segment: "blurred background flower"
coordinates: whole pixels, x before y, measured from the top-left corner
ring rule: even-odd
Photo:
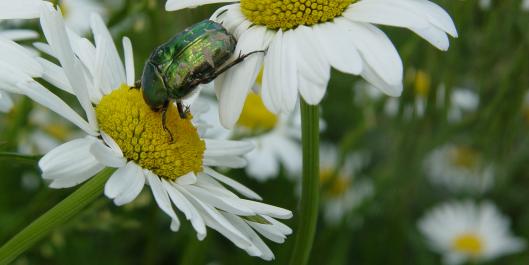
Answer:
[[[465,201],[461,202],[451,202],[440,205],[433,209],[419,221],[419,228],[427,240],[430,247],[437,252],[443,255],[443,260],[446,265],[456,265],[468,262],[476,264],[492,260],[500,256],[517,252],[524,250],[526,246],[525,241],[512,235],[509,228],[510,223],[509,219],[503,216],[492,203],[488,202],[477,203],[470,201]]]

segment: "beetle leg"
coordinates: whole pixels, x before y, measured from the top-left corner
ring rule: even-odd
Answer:
[[[170,140],[170,142],[173,142],[173,136],[171,132],[167,127],[166,125],[167,113],[168,108],[166,105],[162,110],[162,126],[164,130],[165,131],[169,134]]]
[[[256,53],[260,53],[261,52],[265,54],[266,50],[257,50],[259,51],[255,51],[245,54],[239,54],[237,58],[233,61],[223,66],[212,74],[204,77],[204,78],[195,81],[193,85],[204,84],[208,83],[210,82],[223,73],[228,70],[232,67],[240,63],[249,56]]]
[[[141,79],[136,81],[135,81],[134,85],[131,87],[129,88],[132,89],[140,89],[141,87]]]
[[[177,108],[181,119],[186,119],[187,117],[188,107],[184,107],[182,103],[183,102],[177,102]]]

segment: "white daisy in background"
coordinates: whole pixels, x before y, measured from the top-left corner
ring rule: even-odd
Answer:
[[[482,10],[486,10],[490,9],[492,2],[492,0],[479,0],[479,6]]]
[[[494,182],[494,167],[486,162],[478,151],[469,146],[461,145],[448,144],[443,146],[439,147],[428,154],[424,162],[424,169],[431,182],[436,185],[439,185],[453,192],[461,192],[480,193],[488,191],[492,186]]]
[[[208,100],[209,105],[212,107],[207,116],[207,123],[213,125],[213,128],[209,129],[213,134],[210,136],[219,137],[225,139],[243,139],[246,141],[251,141],[256,147],[245,156],[249,163],[245,169],[248,175],[258,180],[263,181],[278,176],[280,172],[280,167],[283,166],[286,170],[288,175],[293,176],[298,176],[301,170],[301,125],[299,111],[297,107],[294,112],[290,114],[282,114],[276,115],[267,110],[259,96],[253,92],[258,90],[260,86],[260,78],[258,78],[255,88],[248,95],[241,114],[233,130],[227,130],[220,124],[218,112],[218,103],[213,100]],[[208,89],[205,89],[203,95],[208,96]]]
[[[455,87],[452,91],[450,95],[450,104],[449,102],[447,117],[449,122],[458,122],[462,120],[466,114],[476,111],[479,105],[479,97],[476,92],[470,89],[461,87]],[[444,89],[443,85],[440,90],[443,91]]]
[[[6,25],[10,20],[29,19],[39,18],[39,9],[42,2],[41,0],[24,0],[16,1],[0,0],[0,59],[5,62],[19,68],[33,56],[29,51],[15,44],[15,41],[19,41],[31,39],[38,37],[37,33],[31,30],[23,29],[9,29]],[[6,90],[5,85],[0,84],[0,112],[6,112],[10,111],[14,104],[12,99]],[[42,72],[42,68],[35,64],[32,64],[30,68],[24,69],[26,73],[34,76],[39,76]],[[24,62],[19,62],[20,59]],[[7,51],[9,51],[15,52],[13,53]]]
[[[46,108],[39,106],[35,106],[29,114],[29,122],[27,130],[22,131],[19,137],[18,149],[18,153],[38,155],[47,153],[62,143],[78,138],[81,133],[75,126],[63,119],[57,119],[56,114]]]
[[[326,221],[331,224],[337,224],[348,214],[353,211],[359,206],[368,198],[373,196],[374,188],[371,180],[367,178],[359,176],[361,170],[365,167],[368,162],[368,156],[364,153],[359,152],[347,156],[344,164],[341,168],[337,169],[338,164],[337,149],[331,145],[325,144],[320,147],[321,158],[320,165],[320,184],[322,187],[322,201],[323,213]]]
[[[261,199],[257,194],[241,184],[215,171],[211,166],[234,167],[244,167],[247,161],[240,157],[252,149],[251,144],[244,142],[202,139],[196,126],[203,130],[203,124],[194,125],[190,119],[180,119],[175,106],[171,105],[168,111],[167,126],[173,133],[174,141],[161,127],[161,113],[152,112],[144,102],[140,90],[130,88],[134,82],[134,70],[131,44],[128,38],[123,39],[125,65],[121,60],[110,34],[100,16],[94,14],[90,19],[95,44],[67,29],[60,11],[44,4],[41,11],[41,26],[47,42],[36,45],[58,61],[59,65],[42,58],[35,59],[31,62],[41,65],[45,72],[39,77],[76,97],[85,114],[85,120],[63,101],[26,73],[3,62],[4,71],[0,71],[0,82],[13,85],[13,91],[27,96],[67,119],[85,132],[85,137],[64,143],[46,154],[38,163],[51,188],[64,188],[76,186],[107,167],[117,169],[105,184],[105,195],[114,201],[115,205],[124,205],[134,200],[147,183],[158,205],[171,219],[171,229],[177,231],[180,225],[175,209],[180,210],[191,223],[201,241],[206,235],[206,226],[214,229],[251,255],[268,260],[273,259],[274,255],[258,234],[281,244],[292,230],[274,218],[284,219],[293,216],[290,211],[255,201]],[[241,198],[224,186],[229,187],[252,200]],[[191,106],[191,112],[197,116],[197,107]]]
[[[488,10],[491,8],[492,4],[492,0],[479,0],[479,7],[484,10]],[[529,0],[522,0],[521,3],[521,9],[524,11],[529,11]]]
[[[64,19],[69,28],[73,30],[79,34],[83,35],[90,30],[90,17],[92,13],[96,13],[105,19],[107,16],[107,11],[101,3],[101,1],[93,0],[60,0],[60,7],[63,14]]]
[[[434,208],[421,219],[418,224],[420,230],[427,239],[431,248],[442,255],[444,264],[451,265],[455,265],[462,264],[466,262],[476,263],[489,261],[501,256],[518,252],[525,249],[525,243],[522,239],[514,237],[509,230],[510,223],[508,218],[504,217],[491,202],[476,203],[469,201],[463,202],[457,202],[445,203]]]
[[[521,7],[523,11],[529,11],[529,0],[522,0],[522,7]]]
[[[346,73],[360,75],[388,95],[399,96],[402,91],[402,80],[403,68],[400,56],[387,36],[372,23],[408,28],[442,50],[448,49],[449,45],[447,34],[456,37],[457,32],[450,16],[440,7],[434,3],[426,0],[339,0],[317,1],[241,0],[237,3],[224,6],[217,10],[211,19],[221,23],[237,37],[238,43],[234,56],[260,50],[267,50],[266,54],[254,54],[242,63],[232,68],[215,81],[220,107],[220,118],[223,125],[228,128],[234,127],[242,110],[248,90],[252,87],[261,68],[264,63],[263,86],[260,93],[267,108],[274,113],[289,112],[295,108],[299,93],[308,104],[318,104],[324,96],[329,79],[331,67]],[[166,10],[175,10],[207,4],[233,2],[233,0],[167,0]]]

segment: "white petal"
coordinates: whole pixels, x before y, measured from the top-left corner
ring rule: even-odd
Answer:
[[[275,259],[273,252],[269,248],[254,230],[250,228],[250,226],[243,220],[239,217],[228,213],[223,213],[223,215],[241,230],[251,241],[258,252],[253,251],[249,249],[249,255],[254,253],[261,258],[268,261]]]
[[[167,192],[162,184],[162,182],[159,177],[150,171],[148,170],[143,171],[147,177],[150,186],[155,200],[162,211],[163,211],[173,219],[177,219],[176,215],[173,209]]]
[[[354,41],[358,36],[347,34],[347,28],[343,27],[344,23],[338,23],[343,19],[339,19],[335,22],[324,23],[315,27],[315,33],[322,46],[322,51],[329,62],[333,67],[342,72],[358,75],[362,70],[362,60],[358,52],[353,45]],[[312,53],[318,52],[317,50]]]
[[[449,40],[447,36],[443,31],[436,27],[430,27],[422,29],[418,29],[412,28],[411,30],[429,42],[437,48],[444,51],[448,50],[449,46]]]
[[[50,187],[55,188],[64,188],[71,187],[83,182],[91,177],[104,168],[104,166],[96,161],[94,157],[90,154],[89,149],[96,140],[95,138],[89,137],[85,138],[74,140],[61,145],[48,152],[39,162],[39,166],[43,172],[43,178],[53,180],[50,184]]]
[[[173,11],[186,8],[191,8],[203,5],[215,3],[224,3],[235,2],[238,0],[169,0],[166,2],[165,9],[168,11]]]
[[[286,209],[285,209],[271,205],[259,202],[248,200],[243,199],[247,205],[249,207],[253,209],[256,213],[269,216],[272,217],[282,219],[288,219],[292,217],[292,212]]]
[[[5,1],[0,1],[0,19],[25,19],[38,18],[40,13],[40,6],[44,3],[48,3],[40,0],[25,0],[9,1],[3,0]]]
[[[101,136],[103,139],[106,145],[110,147],[117,155],[122,156],[123,156],[123,153],[121,149],[118,144],[114,141],[114,139],[104,132],[102,131],[100,131]]]
[[[401,4],[402,1],[372,0],[368,1],[359,1],[351,5],[342,15],[353,21],[379,24],[409,28],[411,27],[424,28],[428,26],[428,24],[425,20],[412,10]]]
[[[175,183],[179,184],[180,185],[189,185],[194,184],[197,182],[197,178],[195,174],[192,172],[187,173],[187,174],[180,177],[176,179]]]
[[[14,29],[16,30],[4,30],[0,32],[0,38],[11,39],[9,40],[18,41],[31,39],[35,39],[39,37],[38,33],[32,30],[18,29]]]
[[[371,67],[377,74],[381,78],[388,84],[395,85],[402,83],[403,69],[402,62],[398,53],[388,37],[379,29],[369,24],[362,24],[354,22],[348,22],[342,19],[340,20],[336,19],[336,23],[341,23],[342,28],[346,29],[347,33],[357,37],[353,39],[354,45],[358,50],[365,61],[364,68]],[[397,94],[400,95],[400,91],[395,91],[393,95]]]
[[[264,57],[263,53],[257,53],[249,56],[242,62],[228,70],[225,74],[225,78],[219,94],[219,114],[222,125],[227,128],[232,128],[238,120],[244,104],[248,91],[253,85],[260,70]],[[238,41],[236,49],[232,60],[236,59],[239,55],[243,55],[263,49],[263,45],[266,28],[262,27],[251,27],[242,34]]]
[[[222,234],[231,241],[239,247],[243,249],[246,249],[251,246],[251,241],[236,228],[221,214],[217,210],[201,201],[182,186],[175,186],[178,190],[184,194],[196,208],[200,213],[206,224],[217,231]]]
[[[330,66],[322,51],[322,46],[312,29],[305,26],[300,26],[295,30],[297,47],[296,52],[296,56],[299,74],[299,91],[307,103],[314,105],[319,103],[324,96],[330,76]]]
[[[58,179],[53,180],[49,185],[50,188],[68,188],[79,185],[79,184],[84,182],[105,168],[102,164],[94,163],[89,166],[83,167],[82,169],[80,168],[71,171],[71,173],[67,173],[68,177],[65,177]]]
[[[401,95],[403,88],[402,82],[394,85],[386,83],[377,73],[376,71],[372,69],[369,65],[366,64],[361,75],[365,79],[375,87],[381,90],[386,94],[390,96],[397,97]]]
[[[203,240],[207,233],[204,221],[198,212],[185,196],[168,182],[166,180],[162,180],[164,186],[167,191],[170,198],[174,205],[182,212],[183,212],[187,219],[190,220],[193,227],[197,233],[198,240]]]
[[[269,224],[262,224],[249,221],[247,221],[248,224],[258,232],[268,239],[276,243],[284,243],[286,236],[279,231],[273,228],[275,227]]]
[[[0,39],[0,59],[4,62],[9,64],[13,67],[33,77],[40,77],[43,72],[43,68],[30,52],[25,48],[18,44],[13,41],[5,39]]]
[[[127,177],[126,181],[129,182],[128,187],[121,192],[114,200],[114,203],[119,206],[126,204],[134,200],[140,193],[144,186],[145,182],[145,176],[143,170],[136,164],[132,163],[134,169],[131,174],[126,176]]]
[[[134,61],[132,44],[129,38],[128,37],[124,37],[122,41],[123,41],[124,56],[125,62],[126,75],[127,85],[131,87],[135,86],[135,76]]]
[[[119,54],[108,29],[105,24],[103,20],[100,16],[96,14],[92,14],[91,19],[91,27],[95,37],[96,43],[104,43],[104,46],[100,47],[96,47],[96,49],[104,49],[107,54],[105,62],[106,61],[105,70],[108,75],[109,80],[108,81],[112,86],[113,88],[117,88],[122,84],[127,82],[125,72],[124,66],[119,56]]]
[[[108,167],[119,168],[125,166],[127,162],[126,158],[115,153],[111,148],[107,147],[103,142],[97,141],[92,145],[90,149],[90,153],[95,157],[98,162]]]
[[[238,198],[230,198],[222,196],[222,194],[215,194],[209,191],[196,186],[191,185],[185,188],[200,200],[207,204],[216,208],[223,211],[232,213],[237,215],[252,216],[256,214],[252,209],[244,205],[243,201]]]
[[[57,96],[48,90],[38,83],[31,81],[29,82],[19,83],[18,86],[23,94],[29,97],[34,101],[48,108],[63,117],[70,121],[88,134],[96,136],[98,133],[96,129],[95,129],[89,124],[78,114],[63,101]]]
[[[50,6],[45,5],[41,12],[41,27],[53,51],[57,56],[75,93],[75,94],[81,105],[93,130],[97,130],[97,121],[95,115],[95,111],[90,100],[88,90],[81,65],[72,50],[61,13]]]
[[[234,189],[241,194],[249,198],[257,200],[262,200],[262,198],[256,193],[245,186],[236,181],[221,174],[208,167],[204,167],[204,173],[205,173],[217,180]]]
[[[9,112],[13,106],[13,102],[9,95],[5,92],[1,90],[0,91],[0,112]]]
[[[245,159],[238,156],[208,156],[203,158],[203,164],[207,166],[217,167],[238,168],[242,168],[246,166],[247,166],[247,162]]]
[[[106,183],[105,186],[104,192],[107,197],[111,199],[115,198],[122,193],[131,186],[131,181],[128,179],[133,178],[132,174],[133,175],[137,174],[137,166],[134,165],[134,162],[130,161],[125,166],[118,169],[114,172]]]
[[[240,156],[245,154],[252,150],[254,147],[251,142],[239,141],[222,140],[210,139],[205,139],[206,145],[206,150],[204,156]]]
[[[295,56],[294,52],[295,46],[295,38],[292,31],[283,32],[279,30],[273,40],[265,57],[262,90],[262,97],[265,105],[272,113],[290,112],[295,108],[298,94],[298,80],[297,65],[295,62]]]
[[[42,78],[51,84],[60,89],[71,94],[75,94],[74,93],[63,69],[57,65],[45,59],[39,57],[37,59],[42,66],[44,71],[42,75]]]

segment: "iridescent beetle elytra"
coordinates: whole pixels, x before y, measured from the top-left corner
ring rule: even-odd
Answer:
[[[226,62],[234,53],[237,41],[222,25],[210,20],[204,20],[186,29],[155,49],[145,64],[141,80],[141,88],[145,102],[150,106],[153,111],[162,111],[162,126],[169,134],[172,141],[172,135],[166,126],[166,112],[169,105],[174,100],[181,118],[186,118],[186,111],[181,101],[193,94],[198,85],[208,83],[233,66],[241,62],[248,56],[254,53],[263,51],[257,51],[239,56],[231,62]]]

